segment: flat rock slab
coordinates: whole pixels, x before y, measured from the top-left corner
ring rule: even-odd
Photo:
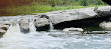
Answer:
[[[38,15],[44,15],[48,16],[50,20],[51,20],[53,24],[56,24],[67,21],[79,20],[84,19],[98,17],[102,17],[106,16],[111,15],[111,6],[105,6],[101,7],[98,7],[96,11],[95,9],[94,11],[95,7],[88,8],[76,9],[67,10],[55,11],[44,13]],[[49,23],[43,23],[46,21],[47,21],[47,19],[45,20],[44,18],[43,22],[41,21],[41,25],[38,26],[43,26],[44,25]],[[41,18],[40,17],[40,19],[41,19]],[[40,23],[39,22],[39,24],[40,24]]]

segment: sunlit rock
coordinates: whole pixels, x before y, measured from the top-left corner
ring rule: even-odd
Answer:
[[[51,20],[53,24],[56,24],[67,21],[78,20],[89,18],[91,18],[97,16],[97,14],[94,10],[94,8],[85,8],[81,9],[78,9],[70,10],[56,11],[45,13],[44,13],[47,17],[48,15]],[[42,14],[41,13],[41,15],[42,15]]]
[[[49,28],[49,20],[46,18],[37,18],[39,19],[35,19],[34,22],[36,28],[39,32],[40,30],[43,31],[50,29]]]
[[[95,7],[88,8],[76,9],[67,10],[55,11],[44,13],[38,15],[41,17],[35,20],[35,25],[38,30],[41,28],[42,29],[48,28],[49,23],[49,19],[53,24],[54,25],[58,24],[64,22],[68,21],[66,22],[71,21],[84,19],[97,17],[95,18],[99,17],[97,18],[107,16],[111,14],[111,6],[104,6],[102,7],[98,7],[95,11]]]
[[[27,33],[31,30],[29,28],[29,24],[30,20],[25,18],[23,20],[22,18],[19,22],[21,32]]]
[[[6,31],[7,31],[11,24],[9,21],[0,21],[0,29],[2,29]]]
[[[101,23],[100,24],[99,26],[104,29],[106,30],[110,30],[111,32],[111,22],[105,22],[105,21]]]
[[[78,31],[82,32],[85,31],[81,28],[75,28],[71,27],[73,28],[66,28],[62,30],[66,32],[74,31]]]
[[[94,12],[97,12],[100,17],[105,16],[111,15],[111,6],[104,6],[102,7],[98,7],[98,9]]]
[[[10,25],[6,25],[0,24],[0,29],[2,29],[6,31],[8,30],[9,26]]]
[[[0,24],[0,38],[6,33],[10,26],[11,25],[4,24]]]

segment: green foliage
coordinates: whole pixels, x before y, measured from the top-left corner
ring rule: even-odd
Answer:
[[[84,6],[88,6],[87,0],[81,0],[79,1],[80,5]]]
[[[76,9],[89,7],[96,7],[94,6],[71,6],[73,5],[65,6],[57,6],[53,7],[48,5],[32,5],[28,6],[21,6],[15,7],[7,8],[7,12],[10,13],[12,14],[10,15],[18,15],[25,14],[38,13],[42,13],[54,11],[61,10]]]
[[[104,5],[104,1],[103,3],[102,0],[1,0],[0,2],[0,6],[4,6],[2,5],[9,6],[17,6],[30,5],[33,3],[39,4],[42,5],[49,5],[53,7],[56,6],[61,6],[65,5],[63,6],[70,5],[78,5],[82,6],[83,4],[83,6],[94,5]]]
[[[42,13],[47,12],[59,10],[75,9],[89,7],[95,7],[97,5],[107,5],[105,4],[100,0],[16,0],[12,1],[14,0],[8,0],[10,1],[10,5],[13,5],[11,7],[7,8],[7,13],[10,13],[15,15],[22,14],[38,13]]]
[[[99,1],[96,1],[96,5],[104,5],[104,4],[101,0],[97,0]]]

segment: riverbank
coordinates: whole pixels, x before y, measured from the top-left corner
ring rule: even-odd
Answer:
[[[29,5],[27,6],[21,6],[13,7],[9,7],[6,9],[2,9],[2,11],[0,15],[3,16],[7,16],[20,15],[30,14],[35,13],[42,13],[54,11],[60,10],[64,10],[75,9],[85,8],[90,7],[97,7],[106,6],[104,5],[99,5],[95,6],[97,5],[84,6],[74,6],[70,5],[66,6],[58,6],[52,7],[48,5]]]

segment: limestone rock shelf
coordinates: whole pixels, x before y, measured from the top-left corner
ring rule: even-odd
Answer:
[[[77,20],[79,22],[78,20],[82,20],[92,18],[93,19],[94,18],[98,18],[111,16],[111,6],[104,6],[102,7],[97,7],[99,8],[92,7],[88,8],[76,9],[66,10],[54,11],[45,13],[41,13],[37,15],[23,15],[15,16],[11,16],[5,17],[7,16],[1,17],[0,16],[0,21],[2,21],[3,21],[3,22],[1,22],[3,25],[4,22],[4,21],[9,21],[11,24],[11,25],[15,26],[13,25],[17,25],[15,24],[18,23],[20,27],[21,32],[24,31],[22,32],[28,31],[26,32],[30,32],[29,24],[33,19],[34,25],[35,26],[37,31],[42,31],[51,29],[50,28],[50,22],[54,25],[60,24],[60,23],[73,21]],[[4,24],[4,25],[8,25],[6,24]],[[3,32],[3,31],[4,30],[0,31]],[[7,30],[6,28],[5,30]]]

